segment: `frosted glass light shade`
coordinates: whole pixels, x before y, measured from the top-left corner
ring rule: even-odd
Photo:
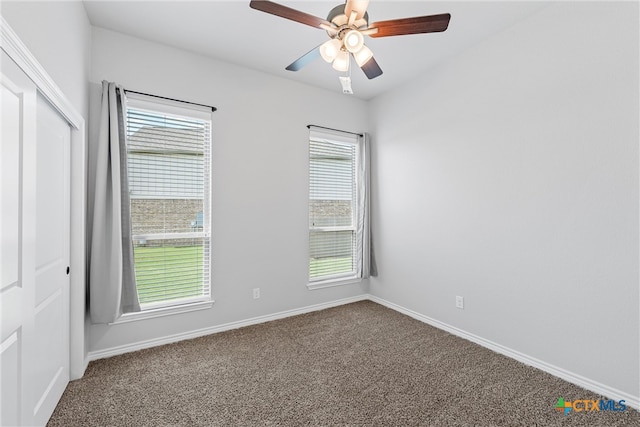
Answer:
[[[348,51],[354,53],[359,51],[363,47],[364,43],[364,37],[359,31],[355,30],[349,30],[345,35],[343,40],[345,46]]]
[[[347,51],[341,50],[336,57],[332,65],[335,70],[344,72],[348,71],[349,67],[349,59],[350,61],[349,55],[350,55]]]
[[[341,45],[341,41],[337,39],[332,39],[320,45],[320,53],[322,57],[326,62],[331,63],[336,57],[340,51]]]
[[[358,52],[354,53],[354,56],[355,60],[359,67],[361,67],[374,56],[373,55],[372,51],[368,48],[369,47],[363,46],[362,47]]]

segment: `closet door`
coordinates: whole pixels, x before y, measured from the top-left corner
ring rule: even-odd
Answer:
[[[0,411],[0,425],[46,425],[69,380],[69,284],[70,200],[70,126],[46,100],[39,95],[33,84],[3,51],[2,62],[2,152],[1,238],[2,281],[0,285],[0,301],[2,308],[0,352],[2,395]]]
[[[32,386],[31,407],[36,425],[46,424],[69,381],[69,285],[70,197],[70,129],[68,124],[43,97],[37,96],[36,160],[35,261],[35,298],[33,302],[33,345],[30,362],[29,381]]]
[[[0,324],[0,425],[21,425],[23,421],[21,406],[23,395],[21,364],[25,353],[24,302],[32,298],[33,288],[33,278],[25,275],[23,261],[24,253],[31,250],[33,243],[24,245],[25,236],[22,230],[24,199],[20,186],[26,169],[33,168],[23,163],[24,153],[33,151],[35,143],[35,121],[36,91],[35,86],[2,51],[1,63],[0,86],[1,113],[0,118],[0,134],[2,142],[0,148]]]

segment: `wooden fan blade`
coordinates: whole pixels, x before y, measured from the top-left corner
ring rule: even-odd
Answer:
[[[371,57],[365,64],[360,67],[367,77],[368,79],[372,79],[380,76],[383,72],[373,57]]]
[[[308,52],[285,68],[286,70],[293,71],[297,71],[312,62],[316,59],[321,56],[320,54],[319,45],[317,47]]]
[[[448,14],[443,14],[427,16],[408,18],[376,22],[371,24],[368,28],[377,28],[379,32],[369,35],[373,38],[424,33],[441,32],[446,30],[452,15]]]
[[[367,11],[369,0],[347,0],[344,13],[348,17],[350,17],[352,11],[354,10],[357,12],[356,19],[362,19]]]
[[[320,28],[320,24],[326,24],[330,25],[330,23],[324,19],[299,11],[277,3],[266,0],[252,0],[250,3],[250,7],[254,9],[291,20],[297,22],[308,25],[313,27]]]

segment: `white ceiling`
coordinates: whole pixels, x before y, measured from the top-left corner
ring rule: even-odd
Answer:
[[[341,93],[338,72],[320,58],[297,72],[286,71],[285,67],[302,55],[329,39],[325,31],[252,9],[248,0],[170,1],[162,0],[130,1],[108,1],[84,0],[85,7],[92,25],[194,52],[213,58]],[[369,81],[358,68],[352,70],[354,96],[364,99],[369,99],[423,73],[431,67],[495,34],[508,28],[548,4],[544,2],[522,1],[405,1],[371,0],[368,10],[370,22],[400,18],[447,13],[452,15],[448,29],[441,33],[400,36],[373,39],[366,36],[366,43],[372,50],[384,74]],[[305,1],[278,1],[276,2],[324,19],[331,8],[341,3],[341,0]]]

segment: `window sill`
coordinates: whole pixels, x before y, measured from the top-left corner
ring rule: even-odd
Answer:
[[[125,323],[154,318],[189,312],[202,310],[212,308],[214,301],[210,301],[198,302],[175,306],[152,309],[142,311],[133,313],[125,313],[114,322],[108,324],[111,325]]]
[[[350,278],[331,279],[322,281],[312,282],[307,284],[307,289],[312,290],[321,289],[330,287],[346,285],[351,284],[359,283],[363,280],[361,278],[349,277]]]

